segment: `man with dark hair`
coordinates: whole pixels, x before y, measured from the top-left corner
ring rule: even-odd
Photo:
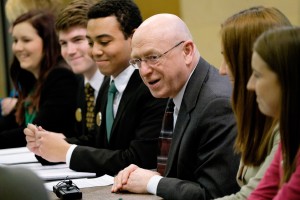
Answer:
[[[90,49],[86,35],[86,28],[88,20],[87,13],[90,7],[98,1],[96,0],[73,0],[58,14],[55,25],[61,49],[61,55],[71,68],[74,73],[78,75],[79,85],[77,96],[77,107],[74,116],[76,122],[75,135],[81,137],[73,137],[65,139],[70,143],[78,143],[78,140],[83,141],[87,140],[87,137],[94,135],[97,124],[97,117],[99,117],[98,113],[100,108],[100,97],[98,94],[104,78],[104,74],[101,74],[95,62],[89,53]],[[38,157],[37,158],[44,166],[50,163]],[[87,92],[91,90],[91,94]],[[30,146],[29,142],[27,146]]]
[[[133,1],[129,0],[101,0],[100,2],[92,6],[88,13],[87,36],[90,45],[93,58],[101,72],[105,75],[110,77],[110,79],[105,79],[99,94],[101,96],[100,105],[100,113],[102,117],[99,121],[100,126],[97,131],[96,135],[92,135],[83,143],[78,141],[77,145],[72,145],[67,142],[56,134],[41,130],[30,124],[24,132],[32,142],[34,152],[50,162],[67,162],[71,169],[78,171],[95,172],[99,175],[106,174],[115,175],[119,170],[132,163],[137,164],[149,169],[156,168],[156,161],[158,138],[160,131],[164,109],[166,105],[166,99],[157,99],[153,97],[139,75],[138,70],[129,64],[131,49],[131,37],[136,28],[141,24],[142,20],[139,9]],[[116,94],[111,95],[112,89]]]

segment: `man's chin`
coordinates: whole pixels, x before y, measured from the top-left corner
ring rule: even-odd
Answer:
[[[158,91],[154,91],[150,89],[150,93],[151,93],[153,97],[158,98],[168,98],[168,96],[163,93],[162,93]]]

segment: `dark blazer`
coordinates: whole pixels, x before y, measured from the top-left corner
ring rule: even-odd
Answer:
[[[42,86],[40,99],[39,110],[36,117],[32,123],[43,127],[45,129],[51,131],[63,133],[68,137],[71,137],[74,133],[75,123],[74,116],[76,105],[76,94],[78,87],[78,83],[76,78],[72,71],[68,69],[61,67],[57,67],[50,71],[45,81]],[[5,130],[0,133],[0,148],[8,148],[25,146],[26,144],[25,136],[23,132],[25,125],[24,123],[23,125],[10,129]],[[10,117],[9,120],[15,120],[15,118]],[[0,120],[8,120],[8,118],[3,118]]]
[[[198,200],[210,199],[234,193],[239,190],[235,178],[239,163],[239,157],[233,153],[233,146],[236,134],[235,121],[230,104],[231,86],[227,77],[223,77],[219,75],[218,70],[201,58],[188,83],[184,94],[173,134],[173,138],[167,163],[166,170],[166,177],[162,178],[159,183],[157,189],[157,195],[165,199],[179,200],[200,199]]]
[[[89,131],[87,127],[86,126],[86,118],[87,106],[85,97],[85,93],[84,88],[85,90],[84,80],[83,76],[80,76],[78,82],[79,80],[79,86],[77,96],[77,100],[76,112],[78,112],[77,110],[80,109],[81,111],[81,120],[76,120],[76,126],[77,136],[86,135],[84,136],[89,135]],[[98,111],[99,113],[100,107],[100,100],[101,95],[98,95],[96,100],[94,109],[95,117],[96,118]],[[74,117],[76,118],[76,113],[74,113]],[[93,132],[95,130],[89,130]],[[104,77],[107,79],[107,78],[109,79],[108,77]],[[100,89],[99,87],[99,91],[100,93]],[[96,129],[96,125],[95,123],[95,127]]]
[[[76,102],[76,112],[74,109],[74,115],[71,117],[74,119],[75,123],[75,128],[74,132],[71,137],[66,138],[66,141],[72,144],[76,144],[79,143],[83,145],[89,145],[89,141],[95,140],[94,136],[96,133],[96,123],[94,128],[90,130],[86,127],[86,118],[87,106],[85,97],[84,86],[84,77],[81,75],[76,75],[78,83],[78,88]],[[98,113],[100,109],[101,97],[101,95],[98,95],[96,100],[94,109],[95,117],[96,119]],[[37,160],[43,165],[50,165],[61,164],[61,162],[50,162],[46,160],[41,157],[36,155]],[[78,121],[76,118],[77,113],[76,113],[79,108],[81,111],[81,120]],[[109,77],[104,77],[104,79],[108,79],[109,81]],[[102,84],[100,88],[102,88]]]
[[[137,70],[135,70],[130,79],[122,96],[115,119],[113,124],[110,141],[108,142],[106,134],[106,124],[105,119],[107,96],[109,84],[109,80],[105,79],[99,94],[101,97],[100,110],[102,114],[102,120],[101,125],[94,136],[94,140],[91,136],[88,146],[77,146],[72,155],[70,163],[70,168],[77,171],[95,172],[99,175],[106,174],[114,175],[127,166],[132,163],[136,164],[145,168],[152,169],[156,168],[156,159],[158,147],[158,137],[160,132],[164,110],[166,105],[167,99],[157,99],[152,96],[149,90],[142,81]],[[80,140],[76,143],[80,145]]]
[[[14,200],[32,200],[36,199],[41,200],[48,200],[49,198],[48,193],[45,188],[42,180],[34,173],[28,169],[19,167],[10,168],[4,167],[0,167],[0,195],[1,199]]]

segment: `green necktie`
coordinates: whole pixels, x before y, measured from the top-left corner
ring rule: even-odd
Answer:
[[[115,86],[113,79],[112,81],[109,88],[108,93],[107,105],[106,110],[106,123],[107,137],[108,141],[110,140],[110,136],[113,122],[114,121],[113,108],[113,103],[115,94],[117,91],[116,87]]]

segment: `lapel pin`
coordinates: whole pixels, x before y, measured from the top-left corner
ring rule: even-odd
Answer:
[[[81,108],[77,108],[75,113],[75,117],[77,121],[77,122],[81,122],[82,120],[82,113]]]
[[[100,127],[102,120],[102,116],[101,112],[98,112],[96,116],[96,124]]]

